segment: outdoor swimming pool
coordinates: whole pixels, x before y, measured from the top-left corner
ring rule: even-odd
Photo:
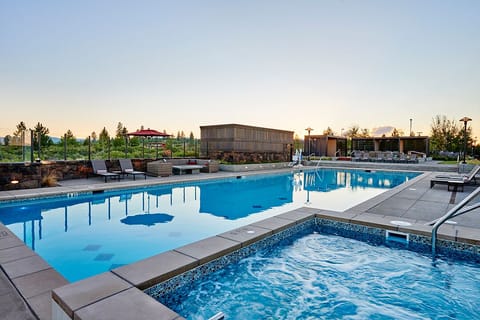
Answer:
[[[107,271],[195,241],[307,205],[311,207],[341,211],[351,207],[415,177],[418,173],[400,172],[370,172],[359,170],[344,170],[320,169],[322,170],[280,174],[247,176],[218,180],[106,192],[101,194],[73,195],[62,197],[0,204],[0,221],[70,281],[74,281]]]
[[[312,229],[308,233],[285,242],[281,245],[267,248],[211,274],[197,282],[174,292],[166,299],[158,299],[181,315],[189,319],[207,319],[221,311],[227,319],[477,319],[480,306],[480,269],[478,265],[438,259],[433,263],[431,257],[405,250],[394,249],[384,246],[376,246],[360,241],[339,236],[321,234]],[[169,299],[178,302],[169,304]]]

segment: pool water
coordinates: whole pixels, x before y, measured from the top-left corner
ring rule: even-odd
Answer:
[[[183,245],[304,206],[341,211],[351,207],[415,177],[419,173],[397,172],[368,172],[357,170],[339,170],[324,169],[316,171],[266,175],[242,176],[221,180],[175,184],[137,189],[112,191],[103,193],[14,202],[0,204],[0,221],[70,281],[75,281],[176,248]]]
[[[333,235],[326,235],[313,232],[284,245],[261,251],[252,256],[209,275],[200,283],[189,287],[181,304],[167,306],[188,319],[207,319],[222,311],[227,319],[479,319],[480,269],[478,265],[442,260],[432,262],[432,258],[411,251],[394,249],[383,246],[375,246],[356,240]]]

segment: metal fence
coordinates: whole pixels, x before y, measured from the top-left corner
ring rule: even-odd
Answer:
[[[8,145],[0,145],[0,162],[4,163],[13,162],[31,162],[45,160],[80,160],[103,159],[137,158],[140,159],[156,159],[176,157],[199,157],[200,145],[200,140],[196,139],[178,139],[172,138],[159,140],[138,138],[128,139],[110,139],[106,141],[93,141],[89,138],[84,141],[69,141],[66,137],[57,142],[46,145],[41,145],[41,139],[33,139],[28,132],[25,135],[13,141],[9,141]]]

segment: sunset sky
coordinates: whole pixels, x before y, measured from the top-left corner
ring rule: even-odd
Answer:
[[[234,123],[290,130],[303,137],[306,127],[313,128],[312,134],[320,134],[329,126],[339,134],[354,125],[370,129],[383,126],[393,126],[408,133],[411,118],[414,131],[427,135],[434,116],[443,115],[456,121],[465,116],[471,117],[474,136],[480,136],[480,0],[424,0],[420,1],[320,0],[170,1],[152,0],[12,1],[0,0],[0,136],[12,134],[20,120],[32,127],[39,121],[49,128],[52,136],[62,136],[69,128],[79,139],[99,131],[105,126],[112,135],[119,121],[132,131],[143,126],[175,134],[182,129],[187,135],[191,130],[198,138],[201,125]]]

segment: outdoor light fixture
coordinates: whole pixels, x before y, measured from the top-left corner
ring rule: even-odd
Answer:
[[[308,133],[308,161],[310,161],[311,146],[309,145],[311,144],[310,139],[310,135],[311,131],[315,130],[310,127],[308,127],[305,129]]]
[[[464,122],[464,142],[463,159],[463,164],[466,164],[466,157],[467,139],[467,123],[470,121],[472,121],[472,119],[468,117],[464,117],[458,121]]]

